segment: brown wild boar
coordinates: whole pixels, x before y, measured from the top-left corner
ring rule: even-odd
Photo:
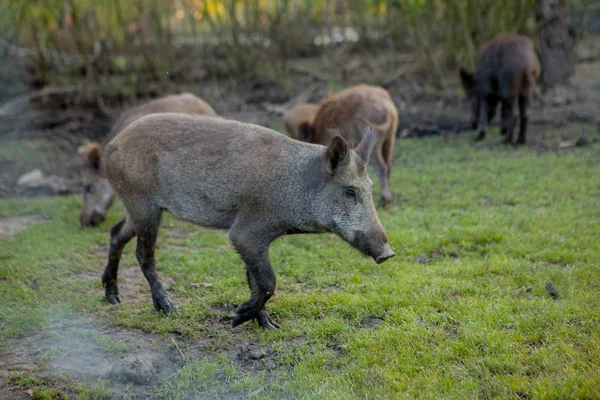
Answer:
[[[289,137],[299,140],[307,141],[306,138],[300,138],[300,126],[305,123],[312,124],[315,116],[319,110],[319,105],[307,103],[308,104],[299,104],[289,109],[284,116],[284,125]]]
[[[275,275],[268,257],[270,243],[280,236],[288,234],[333,232],[380,264],[394,255],[373,204],[371,182],[367,174],[367,160],[376,141],[374,133],[367,134],[356,150],[352,150],[341,136],[334,137],[328,147],[297,141],[263,127],[214,117],[173,114],[154,114],[134,122],[106,146],[103,163],[108,179],[125,206],[127,216],[112,228],[108,261],[102,280],[107,300],[112,303],[120,302],[117,280],[118,263],[124,246],[137,234],[137,259],[150,286],[155,308],[166,313],[176,310],[160,282],[155,266],[154,252],[162,211],[167,210],[179,218],[207,227],[229,229],[229,238],[245,264],[251,299],[239,308],[233,322],[234,326],[254,318],[264,328],[279,328],[265,310],[265,304],[275,291]]]
[[[380,205],[385,206],[391,202],[392,196],[389,182],[393,158],[393,152],[398,121],[398,112],[388,92],[380,87],[365,85],[359,85],[334,94],[322,100],[317,114],[314,119],[313,124],[303,123],[300,129],[302,139],[314,143],[326,144],[331,140],[329,132],[332,127],[340,129],[344,137],[352,147],[356,145],[362,140],[365,124],[376,130],[378,138],[374,159],[377,169],[381,193]]]
[[[143,116],[156,113],[172,112],[188,114],[209,115],[217,115],[211,106],[195,95],[187,93],[176,95],[166,96],[132,108],[122,113],[113,126],[102,145],[98,143],[90,143],[82,147],[79,151],[82,156],[83,168],[83,198],[80,219],[81,226],[96,226],[105,220],[106,215],[114,200],[116,195],[100,169],[100,165],[103,146],[111,140],[128,125],[135,120]]]
[[[475,140],[479,141],[485,137],[486,126],[493,119],[498,103],[502,103],[501,118],[501,133],[504,137],[504,143],[511,143],[516,122],[514,114],[514,105],[518,102],[520,118],[520,128],[517,142],[525,145],[528,120],[527,109],[530,96],[540,75],[540,64],[532,42],[529,38],[519,35],[499,36],[483,44],[476,65],[476,69],[474,73],[464,68],[460,68],[460,78],[472,108],[473,125],[477,130],[477,135]]]

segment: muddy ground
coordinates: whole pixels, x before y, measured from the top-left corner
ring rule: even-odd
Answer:
[[[105,381],[114,398],[146,398],[167,379],[183,367],[187,359],[196,360],[215,360],[214,346],[210,338],[198,340],[187,340],[176,335],[158,335],[106,325],[87,317],[75,316],[40,332],[27,336],[10,339],[4,347],[0,348],[0,398],[7,400],[29,398],[30,394],[27,389],[19,386],[14,377],[21,375],[29,376],[34,375],[48,386],[60,388],[69,393],[69,384],[73,382],[94,383]],[[227,354],[237,370],[247,374],[267,373],[278,368],[273,357],[274,350],[255,342],[236,340],[231,346],[219,350]],[[234,397],[240,397],[239,391]],[[232,336],[237,334],[231,330]]]

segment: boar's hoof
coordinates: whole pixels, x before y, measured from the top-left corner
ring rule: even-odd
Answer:
[[[113,304],[117,304],[121,303],[121,301],[118,295],[112,294],[106,294],[106,298],[109,303]]]
[[[262,310],[259,315],[257,319],[259,326],[266,329],[273,330],[279,330],[281,329],[280,325],[275,322],[269,315],[265,310]]]
[[[387,198],[382,196],[379,201],[377,207],[380,208],[387,209],[387,208],[391,203],[391,199]]]
[[[105,296],[108,302],[112,304],[117,304],[121,302],[119,294],[118,286],[116,280],[112,279],[108,279],[103,276],[102,279],[102,283],[105,288]]]
[[[265,329],[276,330],[282,329],[269,315],[264,309],[259,312],[257,316],[255,309],[249,309],[244,307],[244,304],[237,312],[232,323],[232,326],[235,327],[247,321],[252,319],[256,319],[260,327]]]
[[[166,315],[167,314],[178,311],[177,310],[175,304],[169,299],[167,295],[163,294],[164,295],[156,295],[158,296],[153,295],[153,300],[155,309],[159,312],[163,311]]]

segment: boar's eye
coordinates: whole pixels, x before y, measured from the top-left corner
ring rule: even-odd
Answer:
[[[92,191],[93,187],[93,185],[91,184],[87,184],[84,186],[84,190],[86,193],[90,193]]]
[[[356,192],[355,188],[351,187],[349,187],[345,189],[345,193],[346,197],[354,199],[356,198]]]

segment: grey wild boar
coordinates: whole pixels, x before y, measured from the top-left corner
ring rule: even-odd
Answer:
[[[300,137],[300,126],[306,123],[312,124],[315,117],[319,109],[319,105],[307,103],[305,104],[299,104],[289,109],[284,116],[284,125],[289,137],[299,140],[307,141],[308,138]]]
[[[472,110],[473,125],[477,130],[476,141],[482,140],[485,136],[486,126],[492,121],[499,103],[501,103],[501,133],[504,137],[504,143],[512,143],[513,132],[516,124],[514,113],[515,104],[518,103],[520,118],[520,128],[517,143],[525,145],[527,132],[528,118],[527,109],[530,96],[540,75],[540,64],[533,45],[530,39],[521,35],[499,36],[483,44],[476,64],[476,71],[472,72],[463,67],[459,70],[462,85],[469,100]]]
[[[232,326],[254,319],[264,328],[279,328],[265,310],[265,304],[274,293],[276,278],[268,257],[269,245],[278,237],[288,234],[333,232],[380,264],[395,255],[379,220],[372,200],[372,183],[367,174],[367,160],[376,141],[375,134],[368,134],[354,151],[341,136],[335,136],[327,147],[301,142],[262,127],[214,117],[173,114],[154,114],[134,122],[106,146],[103,164],[109,181],[118,194],[126,209],[125,218],[111,229],[108,262],[102,278],[107,300],[112,303],[120,302],[117,280],[118,266],[124,246],[137,234],[137,259],[150,286],[155,309],[167,313],[174,311],[175,307],[164,290],[156,270],[154,252],[162,213],[165,209],[179,218],[206,227],[229,229],[230,240],[245,264],[251,299],[239,307]]]
[[[394,143],[398,124],[398,112],[388,92],[380,87],[365,85],[358,85],[332,95],[322,100],[317,113],[312,124],[306,123],[302,124],[300,128],[302,138],[308,142],[326,144],[331,140],[330,133],[332,127],[339,128],[343,136],[351,146],[355,146],[362,140],[365,126],[373,128],[377,134],[377,141],[373,159],[375,163],[380,184],[381,196],[379,204],[385,206],[391,202],[392,198],[389,181],[392,167]]]
[[[82,157],[83,200],[80,215],[80,226],[96,226],[105,220],[107,212],[113,203],[115,197],[115,193],[100,168],[101,159],[103,146],[111,140],[128,125],[135,120],[143,116],[156,113],[172,112],[188,114],[209,115],[217,115],[212,107],[195,95],[188,93],[166,96],[132,108],[121,114],[114,124],[110,132],[102,143],[90,143],[80,148],[79,152]]]

